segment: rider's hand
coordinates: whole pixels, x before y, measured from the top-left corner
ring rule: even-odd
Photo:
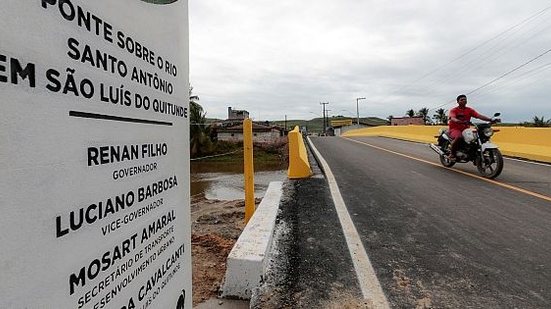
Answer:
[[[494,123],[500,123],[501,121],[501,119],[499,118],[493,118],[492,121]]]

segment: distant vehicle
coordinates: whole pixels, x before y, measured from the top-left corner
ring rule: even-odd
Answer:
[[[492,129],[491,125],[499,121],[497,117],[501,114],[497,112],[489,123],[485,123],[471,124],[475,127],[463,130],[463,139],[457,152],[455,161],[450,159],[452,138],[448,134],[448,129],[441,129],[440,133],[437,137],[437,144],[430,144],[431,149],[435,151],[440,157],[440,161],[444,167],[451,167],[458,163],[464,163],[471,162],[476,166],[479,173],[484,177],[492,179],[500,175],[503,169],[504,163],[503,157],[497,145],[492,143],[490,140],[494,133],[500,131]]]

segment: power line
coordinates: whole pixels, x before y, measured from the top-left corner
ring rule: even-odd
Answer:
[[[471,72],[482,69],[484,67],[494,62],[508,52],[518,47],[523,43],[533,38],[549,27],[549,25],[542,29],[537,29],[541,23],[535,26],[532,30],[537,30],[536,33],[522,40],[511,48],[505,48],[514,44],[514,41],[506,42],[504,41],[512,36],[512,33],[506,38],[495,44],[488,50],[482,53],[480,56],[484,55],[484,58],[474,59],[472,60],[465,65],[459,70],[446,75],[446,77],[438,79],[432,82],[431,85],[438,85],[444,84],[450,81],[459,79]],[[434,86],[427,92],[426,96],[433,93],[438,93],[435,86]],[[542,15],[549,8],[547,8],[530,17],[534,20],[537,15]],[[519,30],[529,23],[525,23],[523,26],[516,29]],[[529,31],[525,31],[526,35]],[[493,59],[489,58],[493,57]]]
[[[474,93],[503,78],[518,70],[527,65],[542,57],[550,52],[551,52],[551,49],[549,49],[535,57],[520,65],[509,71],[490,81],[467,93],[466,95],[469,95]],[[438,106],[430,109],[431,110],[439,108],[447,105],[451,103],[453,103],[453,99],[452,101]]]
[[[550,52],[551,52],[551,49],[548,49],[548,50],[524,63],[509,71],[505,73],[491,81],[475,89],[467,94],[471,94],[495,82],[505,77],[523,67],[542,57],[546,54]]]
[[[494,62],[506,54],[506,53],[518,48],[523,43],[530,40],[545,30],[550,26],[548,25],[542,29],[536,29],[542,24],[548,20],[543,20],[531,29],[524,32],[525,35],[532,31],[537,31],[536,33],[521,40],[516,45],[512,45],[519,39],[513,37],[514,33],[510,33],[507,38],[503,39],[488,50],[479,56],[481,57],[469,62],[464,66],[462,70],[458,72],[454,72],[450,77],[455,78],[463,76],[470,72],[478,70]],[[522,27],[520,27],[516,30],[520,30]],[[510,38],[509,42],[506,40]],[[523,27],[527,24],[527,22]]]
[[[504,55],[505,47],[514,44],[514,41],[504,42],[513,37],[513,35],[551,9],[550,5],[527,18],[503,31],[500,33],[465,52],[447,63],[424,75],[409,85],[406,85],[398,89],[403,89],[433,74],[447,66],[464,58],[489,43],[494,42],[486,51],[482,52],[484,59],[476,59],[466,62],[469,64],[464,66],[458,71],[451,72],[443,77],[434,79],[425,86],[424,96],[443,93],[440,86],[451,80],[457,80],[471,71],[488,65]],[[523,32],[528,33],[537,29],[537,33],[525,39],[520,43],[516,44],[513,48],[517,48],[523,42],[528,40],[541,33],[544,29],[538,29],[541,22],[531,29]],[[497,56],[490,60],[487,59],[497,54]],[[439,107],[452,103],[453,101],[440,106]],[[472,67],[477,64],[476,68]],[[507,37],[503,35],[508,34]]]
[[[468,50],[445,64],[440,66],[425,74],[420,77],[412,82],[401,87],[392,92],[397,92],[415,84],[416,83],[437,72],[457,61],[463,58],[472,53],[483,46],[497,39],[503,35],[509,32],[518,27],[526,23],[527,24],[533,19],[551,9],[551,6],[548,6],[525,19],[518,23],[508,28],[500,33],[489,39]],[[390,95],[383,98],[383,101],[390,96]],[[457,77],[457,74],[454,74],[454,77]]]
[[[508,79],[507,81],[503,82],[489,90],[485,90],[487,91],[483,94],[483,96],[494,92],[499,89],[503,88],[503,87],[517,84],[526,79],[530,77],[535,76],[548,69],[551,67],[551,62],[548,62],[525,72],[521,74],[516,76],[512,79]]]

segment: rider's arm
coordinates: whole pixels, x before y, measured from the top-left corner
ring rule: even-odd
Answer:
[[[491,118],[481,114],[479,114],[477,118],[476,116],[476,118],[486,121],[490,121],[492,120]]]
[[[478,114],[478,117],[475,117],[481,120],[487,121],[491,121],[492,119],[492,118],[484,116],[485,115]]]
[[[457,119],[459,118],[455,118],[455,117],[450,115],[449,120],[449,121],[457,123],[464,123],[464,121],[462,120]]]
[[[452,122],[460,124],[462,124],[466,122],[457,118],[455,113],[452,111],[450,111],[449,116],[449,118],[448,116],[450,122]]]
[[[492,118],[488,117],[484,115],[480,114],[477,112],[473,110],[473,114],[472,116],[479,119],[486,121],[492,121]]]

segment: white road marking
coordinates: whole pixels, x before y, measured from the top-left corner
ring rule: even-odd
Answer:
[[[374,308],[390,308],[389,304],[383,291],[358,233],[348,211],[341,194],[334,176],[329,166],[308,137],[312,149],[319,161],[326,176],[330,189],[331,194],[346,241],[355,270],[362,294],[365,300],[371,303]]]
[[[551,164],[538,162],[534,162],[520,159],[512,158],[508,157],[504,157],[504,159],[511,160],[511,161],[515,161],[524,163],[536,165],[548,167],[551,167]]]
[[[511,185],[491,179],[490,179],[457,169],[445,167],[440,164],[430,161],[412,156],[388,149],[364,142],[357,140],[349,138],[343,138],[355,143],[357,143],[400,156],[407,158],[452,171],[461,174],[471,177],[503,187],[512,190],[519,192],[538,198],[551,202],[551,196],[549,196],[524,189],[523,188]]]
[[[548,167],[551,167],[551,163],[539,162],[530,161],[527,159],[521,159],[509,157],[504,155],[503,158],[507,160],[515,161],[523,163],[531,164],[536,165]],[[426,145],[428,146],[430,143],[416,141],[399,139],[395,138],[387,137],[381,137],[386,139],[390,139],[415,143]],[[354,140],[354,137],[368,137],[366,136],[355,136],[351,137],[342,137],[350,140]],[[379,137],[381,136],[376,136]]]

